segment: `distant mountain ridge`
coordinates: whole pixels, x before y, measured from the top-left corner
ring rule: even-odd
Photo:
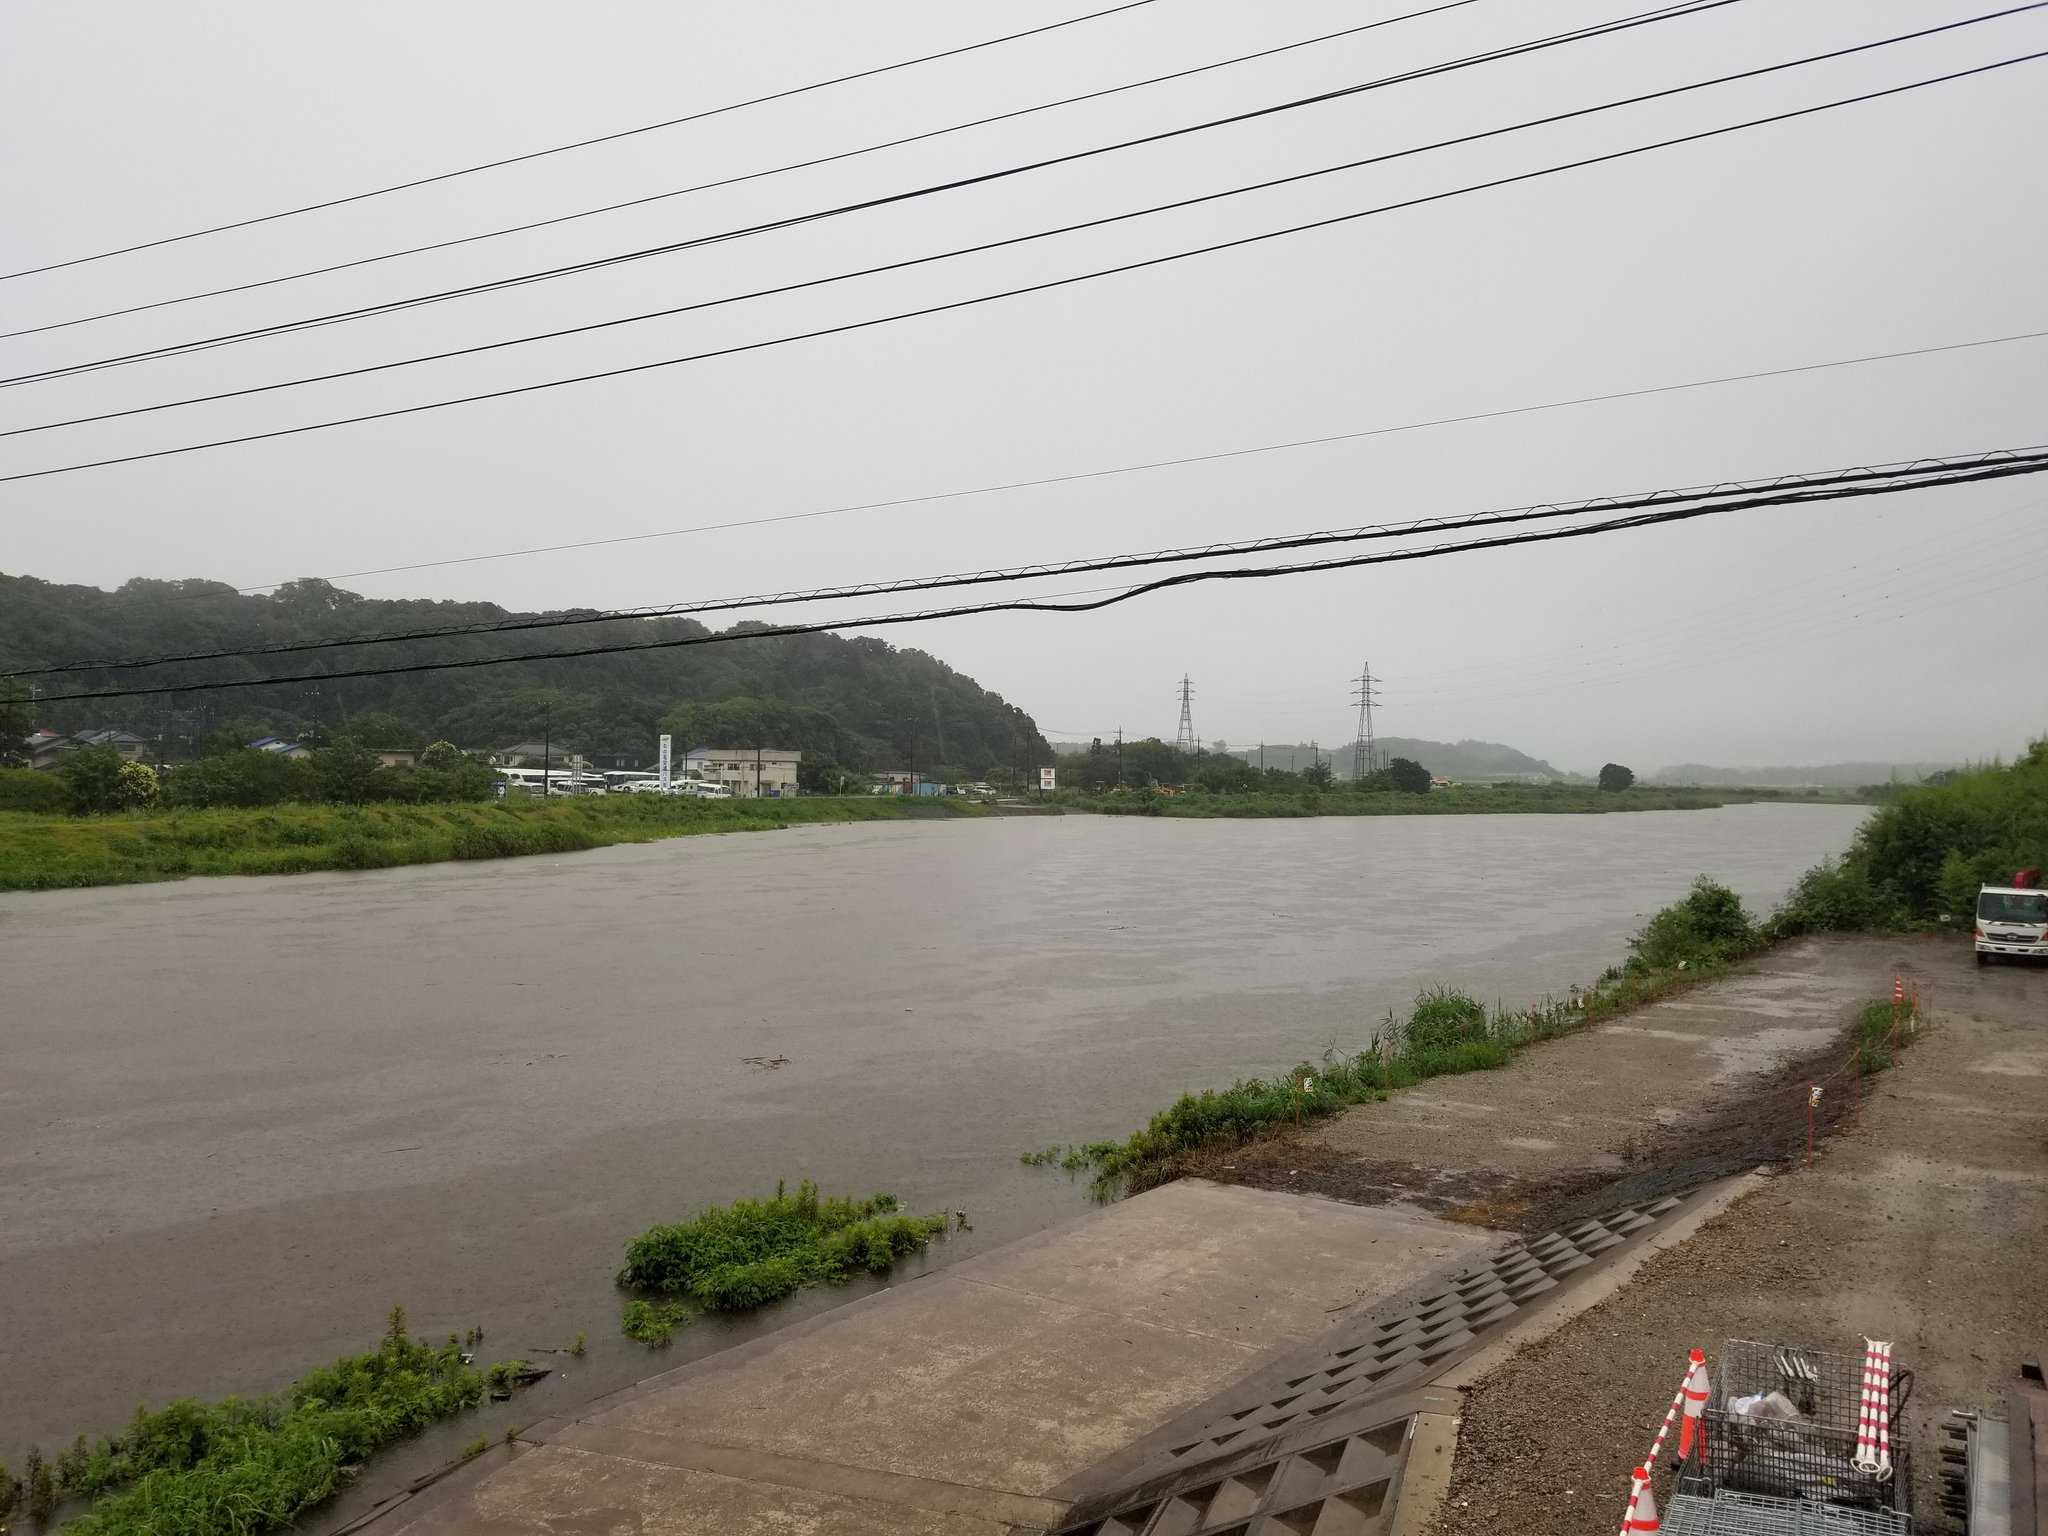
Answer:
[[[1924,762],[1849,762],[1809,766],[1719,768],[1700,764],[1683,764],[1662,768],[1646,776],[1646,782],[1723,787],[1794,787],[1853,788],[1889,782],[1894,776],[1912,781],[1959,766],[1951,761]]]

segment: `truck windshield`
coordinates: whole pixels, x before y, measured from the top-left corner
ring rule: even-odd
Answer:
[[[2016,893],[1982,892],[1979,899],[1977,916],[1980,921],[2024,923],[2031,924],[2048,923],[2048,893]]]

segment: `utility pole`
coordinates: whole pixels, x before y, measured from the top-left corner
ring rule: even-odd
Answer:
[[[1176,751],[1185,754],[1191,754],[1197,749],[1191,718],[1191,680],[1184,674],[1179,693],[1180,711],[1176,743]]]
[[[1355,680],[1353,697],[1359,708],[1358,732],[1354,745],[1354,780],[1361,780],[1379,770],[1372,712],[1378,700],[1378,684],[1371,673],[1369,662],[1363,666],[1361,677]]]
[[[551,703],[543,703],[543,800],[546,800],[551,792]]]
[[[949,761],[944,743],[942,719],[935,684],[928,685],[937,739],[938,755],[941,762]]]
[[[1123,764],[1123,733],[1122,728],[1118,726],[1116,737],[1117,784],[1120,788],[1124,783]]]

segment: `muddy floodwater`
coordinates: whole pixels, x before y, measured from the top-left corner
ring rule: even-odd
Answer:
[[[1438,980],[1514,1002],[1585,980],[1622,956],[1626,934],[1705,871],[1765,909],[1810,864],[1843,848],[1865,812],[1845,806],[1760,805],[1703,812],[1248,821],[1032,818],[822,827],[679,840],[561,857],[0,897],[0,1459],[120,1425],[138,1401],[274,1389],[319,1359],[369,1345],[394,1301],[428,1331],[483,1325],[488,1358],[528,1355],[559,1373],[515,1412],[521,1424],[849,1294],[812,1295],[760,1322],[700,1324],[658,1356],[618,1339],[613,1274],[624,1238],[652,1223],[808,1176],[837,1191],[892,1190],[915,1210],[966,1210],[970,1224],[925,1261],[939,1265],[1084,1211],[1085,1189],[1063,1174],[1019,1165],[1023,1149],[1125,1134],[1179,1093],[1362,1042],[1383,1013]],[[591,1352],[549,1355],[583,1332]]]

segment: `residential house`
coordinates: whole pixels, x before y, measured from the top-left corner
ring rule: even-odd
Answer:
[[[782,749],[698,747],[686,752],[682,760],[684,771],[708,782],[723,784],[738,798],[794,796],[797,792],[797,768],[801,755],[800,751]]]
[[[68,736],[42,730],[26,740],[31,768],[43,770],[54,769],[69,753],[87,746],[110,746],[126,761],[142,761],[150,752],[150,744],[145,738],[120,729],[85,730]]]
[[[313,757],[315,748],[277,736],[268,736],[245,744],[247,749],[260,751],[293,760],[300,760]]]

